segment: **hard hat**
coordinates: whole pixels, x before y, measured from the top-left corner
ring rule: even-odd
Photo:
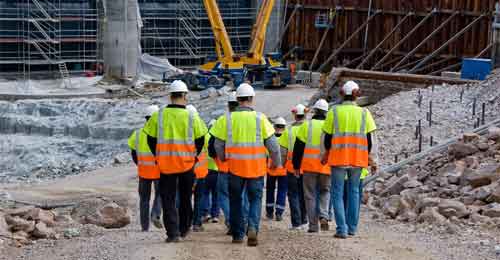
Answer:
[[[300,104],[297,105],[293,108],[291,112],[297,115],[305,115],[306,111],[306,107],[304,105]]]
[[[345,95],[349,96],[351,95],[355,95],[360,92],[358,91],[360,90],[359,86],[356,82],[352,81],[347,81],[343,86],[341,90],[342,94]]]
[[[286,120],[282,117],[278,117],[278,118],[274,120],[274,125],[281,125],[286,126]]]
[[[237,102],[236,92],[234,91],[232,92],[230,92],[228,98],[228,102]]]
[[[252,86],[246,83],[241,83],[243,84],[240,84],[236,91],[236,97],[253,97],[255,96],[255,92]]]
[[[151,105],[146,108],[146,116],[151,116],[156,112],[158,112],[160,108],[159,107],[158,105]]]
[[[176,80],[172,82],[169,89],[169,93],[179,92],[183,92],[187,93],[188,92],[188,88],[186,84],[182,81],[180,80]]]
[[[329,109],[329,105],[327,101],[323,99],[319,99],[318,102],[317,100],[313,107],[314,109],[318,109],[324,111],[328,111]]]
[[[188,111],[194,114],[197,114],[198,112],[196,108],[197,107],[195,107],[192,105],[187,105],[186,108]]]

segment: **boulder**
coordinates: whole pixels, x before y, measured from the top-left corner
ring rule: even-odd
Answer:
[[[116,164],[126,164],[131,162],[132,160],[130,154],[131,153],[123,153],[116,155],[113,160],[113,163]]]
[[[24,219],[37,221],[38,222],[44,222],[46,225],[51,227],[55,225],[55,215],[52,211],[40,209],[41,208],[35,208],[31,210],[27,213],[27,214],[23,216]]]
[[[500,203],[500,184],[497,184],[495,188],[492,191],[490,195],[487,199],[488,202],[495,202]]]
[[[446,218],[439,213],[436,207],[427,207],[423,212],[423,213],[418,216],[417,221],[421,223],[424,222],[432,224],[441,224],[445,222],[446,220]]]
[[[431,207],[437,207],[439,204],[441,200],[440,198],[432,197],[424,197],[417,201],[416,210],[418,212],[423,212],[426,208]]]
[[[401,196],[397,195],[392,195],[387,199],[383,205],[382,210],[382,212],[386,215],[390,216],[391,218],[395,218],[397,217],[399,212],[400,212],[401,206]]]
[[[12,216],[7,216],[6,219],[7,224],[11,227],[10,228],[13,232],[20,231],[24,231],[28,233],[32,232],[34,230],[35,226],[35,221],[32,221],[26,220],[18,216],[10,217]]]
[[[469,143],[459,142],[453,144],[448,147],[448,154],[454,158],[458,160],[466,157],[470,155],[474,154],[478,152],[478,148],[474,145]]]
[[[24,231],[18,231],[12,234],[12,239],[13,239],[18,242],[22,245],[27,245],[31,243],[29,239],[30,235]]]
[[[488,139],[492,140],[496,142],[500,142],[500,128],[498,127],[490,127],[488,130]]]
[[[490,147],[490,145],[486,142],[481,142],[477,144],[476,147],[482,152],[483,152],[487,151]]]
[[[463,136],[463,142],[466,143],[474,143],[478,141],[479,141],[480,137],[481,136],[476,133],[464,133]]]
[[[2,212],[0,212],[0,236],[9,236],[10,232],[9,231],[8,225],[5,219],[5,214]]]
[[[463,180],[463,184],[470,185],[474,188],[491,184],[493,182],[500,179],[500,165],[496,164],[492,164],[481,167],[483,168],[475,171],[468,168],[464,173]]]
[[[402,176],[398,178],[395,178],[392,180],[387,184],[385,189],[381,192],[381,196],[386,196],[395,195],[399,194],[403,189],[404,191],[404,184],[409,181],[409,176],[405,174],[405,175]]]
[[[36,224],[35,227],[34,231],[32,233],[33,237],[41,239],[46,238],[54,238],[56,233],[43,222],[40,222]]]
[[[36,209],[34,206],[25,206],[21,207],[7,210],[6,215],[23,217],[30,213],[32,211]]]
[[[477,200],[485,201],[486,200],[491,196],[493,190],[496,186],[496,184],[490,184],[490,185],[479,187],[472,191],[474,194],[474,198]]]
[[[494,203],[487,205],[483,210],[483,215],[486,216],[494,218],[500,218],[500,203]]]
[[[458,201],[446,199],[445,200],[441,200],[441,201],[438,206],[438,212],[442,215],[448,218],[453,217],[463,218],[469,215],[469,212],[464,204]]]
[[[97,199],[88,199],[81,202],[73,209],[71,214],[72,218],[82,224],[92,224],[106,228],[121,228],[129,224],[131,220],[130,212],[126,207],[122,207],[115,203],[105,199],[95,198]]]
[[[417,180],[410,180],[406,182],[403,185],[404,188],[407,189],[411,189],[416,188],[422,186],[422,183]]]

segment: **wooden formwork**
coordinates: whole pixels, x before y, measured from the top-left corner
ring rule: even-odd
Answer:
[[[316,54],[317,58],[312,69],[316,70],[323,64],[322,70],[327,71],[333,65],[347,65],[355,69],[360,64],[373,48],[379,45],[401,20],[410,15],[363,65],[364,69],[370,69],[386,55],[386,60],[378,70],[387,71],[398,69],[393,67],[409,53],[413,53],[401,66],[415,65],[437,49],[443,48],[430,60],[420,67],[418,73],[430,73],[460,62],[463,57],[473,57],[482,52],[484,58],[490,55],[485,49],[491,46],[491,30],[496,0],[372,0],[371,15],[376,15],[368,24],[368,32],[365,46],[365,28],[358,30],[368,19],[370,0],[289,0],[287,8],[287,19],[292,19],[284,38],[282,48],[284,54],[293,49],[301,50],[291,57],[304,61],[308,67]],[[319,28],[315,27],[315,20],[318,15],[326,15],[332,18],[332,29]],[[448,45],[442,47],[445,43],[477,18],[480,18],[459,37]],[[339,46],[344,46],[330,62],[324,64],[327,59]],[[431,37],[428,36],[448,19],[448,23]],[[419,28],[415,27],[431,12],[433,13]],[[293,17],[289,16],[298,3],[300,7]],[[427,37],[428,41],[416,50],[413,50]],[[360,31],[348,43],[344,44],[356,31]],[[401,42],[411,31],[415,32],[403,42]]]

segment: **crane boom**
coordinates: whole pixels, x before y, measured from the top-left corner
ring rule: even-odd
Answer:
[[[250,48],[247,54],[247,59],[245,63],[250,64],[262,64],[264,61],[264,50],[267,28],[272,12],[276,0],[264,0],[261,5],[259,9],[258,15],[256,19],[256,22],[253,28],[252,35],[252,43]]]
[[[229,36],[226,29],[221,16],[216,0],[203,0],[208,17],[214,34],[216,46],[216,52],[219,60],[223,61],[227,63],[233,62],[234,53]]]

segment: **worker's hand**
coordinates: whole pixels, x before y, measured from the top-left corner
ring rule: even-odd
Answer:
[[[271,163],[269,167],[271,170],[274,170],[278,168],[277,166],[272,163]]]
[[[293,174],[297,177],[300,177],[300,169],[294,169],[294,170]]]
[[[323,156],[321,160],[321,164],[323,165],[327,165],[329,156],[329,154],[327,151],[324,155],[323,153]]]
[[[369,155],[369,159],[368,163],[369,161],[370,170],[372,174],[376,173],[378,169],[378,166],[375,160],[370,156]]]

